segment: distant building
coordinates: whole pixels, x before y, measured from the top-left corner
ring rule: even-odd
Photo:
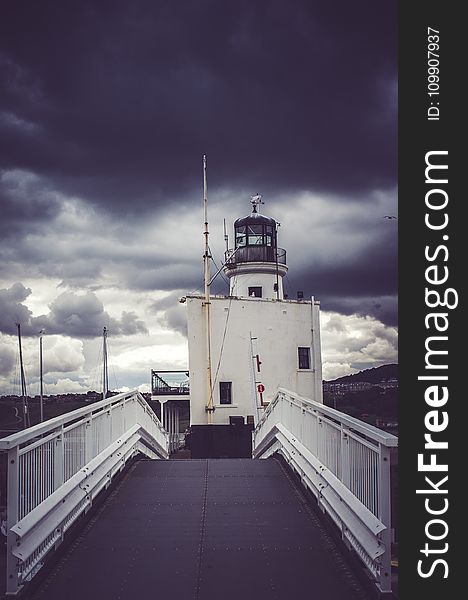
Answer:
[[[364,381],[342,383],[334,382],[323,382],[323,393],[333,393],[337,395],[342,395],[348,392],[356,392],[368,390],[374,387],[379,387],[385,389],[398,388],[398,379],[391,379],[389,380],[382,380],[376,384]]]
[[[387,380],[381,380],[378,385],[378,386],[386,389],[389,388],[398,388],[398,381],[395,377],[391,379]]]

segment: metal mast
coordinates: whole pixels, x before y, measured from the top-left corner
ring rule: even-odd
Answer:
[[[44,329],[39,332],[40,337],[39,338],[39,347],[40,369],[40,422],[43,422],[44,418],[43,409],[43,337]]]
[[[20,363],[21,389],[22,404],[23,414],[23,424],[24,428],[30,427],[30,420],[28,408],[27,394],[25,374],[24,370],[22,349],[21,332],[21,328],[20,323],[16,323],[18,332],[19,355]]]
[[[107,399],[108,389],[108,366],[107,345],[107,336],[108,332],[106,326],[103,329],[103,399]]]
[[[208,204],[207,193],[207,177],[206,173],[207,169],[206,159],[206,155],[203,155],[203,175],[204,207],[204,233],[205,241],[204,264],[204,286],[205,298],[204,305],[206,342],[207,380],[206,390],[207,394],[207,402],[205,409],[208,415],[208,424],[212,424],[212,413],[214,412],[213,399],[212,379],[211,356],[211,337],[210,333],[211,329],[210,298],[210,259],[208,219],[208,212],[207,208]]]
[[[275,254],[276,276],[276,298],[278,301],[280,296],[279,289],[279,276],[278,255],[278,230],[279,224],[280,223],[276,222],[275,229]]]
[[[223,226],[224,238],[226,247],[225,254],[225,260],[227,260],[229,249],[229,240],[226,227],[226,220],[224,217],[223,222]]]

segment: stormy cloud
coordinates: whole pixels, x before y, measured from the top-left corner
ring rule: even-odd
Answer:
[[[5,8],[1,26],[3,87],[1,161],[5,169],[30,171],[52,180],[64,193],[83,197],[123,214],[181,198],[200,184],[199,157],[203,151],[210,155],[210,174],[213,190],[226,184],[270,191],[299,188],[337,191],[355,195],[369,188],[385,188],[395,183],[396,46],[394,3],[382,6],[370,1],[317,3],[305,1],[256,3],[141,1],[119,2],[16,2]]]
[[[134,382],[142,371],[141,355],[124,352],[125,336],[144,347],[155,338],[153,364],[171,359],[182,365],[181,340],[186,331],[184,308],[178,304],[179,296],[202,289],[202,255],[201,156],[208,154],[208,182],[212,273],[223,263],[223,219],[232,242],[232,221],[248,212],[250,194],[262,193],[266,203],[262,210],[280,222],[280,245],[287,250],[289,271],[284,283],[290,299],[300,290],[320,300],[323,312],[335,315],[335,322],[365,329],[366,341],[394,331],[396,323],[397,220],[383,220],[384,214],[396,215],[396,158],[397,64],[396,3],[361,0],[249,2],[119,0],[45,1],[18,0],[3,7],[0,32],[0,332],[12,337],[16,321],[22,324],[25,336],[37,336],[40,329],[74,343],[88,341],[75,351],[75,364],[87,370],[91,345],[107,325],[123,353],[118,368]],[[375,361],[395,360],[393,346],[379,344],[379,352],[356,353],[349,367],[333,353],[336,373]],[[214,282],[213,293],[227,293],[228,286],[221,273]],[[85,372],[62,379],[67,390],[73,380],[86,387]],[[4,372],[11,371],[11,346],[0,355]]]
[[[148,333],[146,326],[132,311],[123,311],[119,319],[112,318],[104,309],[103,304],[93,292],[89,291],[83,294],[79,294],[72,292],[63,292],[49,306],[50,310],[48,314],[33,317],[32,313],[24,303],[31,293],[31,289],[27,288],[21,283],[15,283],[11,288],[0,290],[0,332],[12,335],[16,332],[16,323],[21,324],[23,334],[38,336],[40,331],[50,334],[59,334],[71,337],[87,338],[99,336],[104,326],[108,328],[115,335],[132,335],[138,333]]]

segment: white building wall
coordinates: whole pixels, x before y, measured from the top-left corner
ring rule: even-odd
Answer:
[[[254,404],[253,364],[250,342],[250,334],[257,339],[253,343],[253,354],[260,354],[261,373],[255,372],[255,378],[265,386],[264,401],[271,401],[274,397],[278,387],[283,387],[317,401],[322,402],[322,374],[319,320],[319,303],[314,301],[276,300],[248,298],[211,297],[211,321],[212,373],[214,385],[213,398],[215,409],[212,423],[228,424],[230,415],[254,415],[256,422],[258,417]],[[187,308],[191,410],[191,424],[207,424],[206,402],[206,391],[207,364],[206,357],[205,326],[202,297],[187,296],[186,300]],[[219,405],[219,381],[232,381],[232,405]],[[298,370],[298,347],[311,347],[311,370]]]
[[[230,276],[230,295],[240,297],[249,297],[248,288],[258,286],[262,287],[262,298],[276,299],[277,294],[274,288],[278,279],[279,299],[283,299],[283,278],[281,274],[276,278],[276,274],[267,272],[261,272],[258,266],[255,272],[246,272]],[[240,267],[236,272],[240,272]]]

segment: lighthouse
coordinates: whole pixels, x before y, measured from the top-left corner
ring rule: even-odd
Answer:
[[[278,230],[279,224],[272,218],[260,214],[258,205],[263,204],[262,197],[258,194],[251,199],[252,207],[252,213],[235,221],[234,226],[235,249],[228,253],[224,271],[230,282],[230,295],[240,297],[255,297],[282,300],[284,296],[283,289],[283,278],[288,269],[286,262],[286,251],[278,247]]]
[[[264,409],[274,398],[279,386],[316,401],[322,402],[322,366],[320,340],[319,303],[314,297],[292,299],[285,297],[283,279],[287,272],[286,251],[279,246],[278,221],[259,212],[263,197],[256,195],[251,198],[251,213],[234,221],[234,247],[227,250],[224,271],[229,281],[229,292],[224,295],[209,295],[210,319],[209,338],[206,327],[206,296],[189,295],[184,298],[187,308],[191,425],[243,423],[256,423],[261,419]],[[207,371],[207,354],[211,358]]]

